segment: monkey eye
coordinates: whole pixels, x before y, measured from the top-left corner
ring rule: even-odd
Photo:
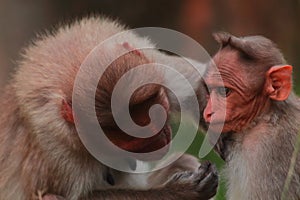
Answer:
[[[226,97],[230,94],[231,90],[230,88],[224,87],[216,87],[215,89],[217,94],[218,94],[223,97]]]

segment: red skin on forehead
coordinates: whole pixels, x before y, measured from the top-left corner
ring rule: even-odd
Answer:
[[[249,89],[248,86],[248,77],[245,72],[244,72],[240,66],[240,64],[238,61],[238,57],[237,53],[232,51],[218,53],[214,56],[213,61],[215,62],[211,64],[204,78],[206,83],[208,86],[217,87],[223,86],[224,87],[234,88],[236,92],[238,92],[241,96],[241,98],[249,98],[249,95],[247,93]]]

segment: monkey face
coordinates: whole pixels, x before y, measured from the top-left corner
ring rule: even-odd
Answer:
[[[244,70],[240,66],[242,63],[237,62],[238,58],[236,52],[220,52],[214,57],[214,61],[217,67],[210,67],[207,72],[204,79],[207,87],[207,104],[204,111],[203,116],[205,120],[210,126],[211,130],[216,131],[216,130],[224,132],[236,131],[240,131],[256,117],[266,110],[270,102],[266,94],[260,88],[249,88],[251,81]]]

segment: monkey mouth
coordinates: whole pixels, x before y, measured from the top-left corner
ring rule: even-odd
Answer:
[[[206,123],[206,124],[209,130],[215,131],[217,132],[221,132],[219,131],[223,132],[223,129],[226,123],[225,121],[212,121],[214,122],[210,121],[212,122]]]
[[[207,125],[212,126],[217,126],[227,123],[224,121],[215,121],[213,122],[207,122]]]
[[[215,121],[211,123],[206,123],[209,131],[213,133],[218,133],[227,134],[233,132],[241,131],[234,121],[232,120],[229,120],[225,121]]]

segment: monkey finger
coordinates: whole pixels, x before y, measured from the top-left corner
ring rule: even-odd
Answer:
[[[199,167],[197,172],[196,173],[199,181],[200,181],[205,177],[206,177],[211,170],[210,171],[211,165],[212,164],[208,161],[204,161]]]
[[[216,167],[216,165],[212,164],[211,163],[209,170],[211,172],[215,175],[218,176],[218,171]]]
[[[200,181],[198,183],[199,188],[206,190],[208,188],[216,188],[218,185],[218,175],[213,172],[210,172],[207,176]]]
[[[170,180],[171,181],[166,182],[169,184],[171,184],[179,182],[187,181],[189,180],[191,176],[193,176],[194,173],[190,171],[184,171],[182,172],[178,172],[173,175]]]
[[[212,197],[217,193],[218,183],[218,176],[214,172],[210,172],[206,177],[199,182],[197,187],[198,187],[197,191],[203,199],[208,199]]]
[[[202,168],[200,167],[198,172],[198,176],[197,183],[199,187],[200,188],[204,190],[208,190],[206,189],[211,188],[214,190],[217,188],[218,184],[218,174],[216,166],[210,163],[205,162],[203,167]],[[206,170],[206,171],[203,170],[207,169]]]

